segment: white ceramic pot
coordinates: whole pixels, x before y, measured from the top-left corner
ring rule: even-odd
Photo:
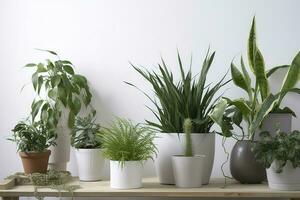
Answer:
[[[184,153],[185,137],[185,133],[180,133],[178,138],[178,133],[158,133],[156,138],[154,142],[158,150],[158,154],[155,160],[155,166],[157,175],[161,184],[175,184],[172,166],[172,155],[181,155]],[[210,179],[214,161],[215,145],[215,133],[193,133],[191,135],[192,139],[193,153],[196,155],[203,155],[205,156],[204,160],[204,164],[202,172],[203,173],[202,178],[202,184],[208,184]]]
[[[262,123],[262,127],[261,130],[268,131],[272,134],[275,134],[277,129],[279,128],[280,130],[289,133],[287,132],[291,132],[292,126],[292,114],[288,113],[269,113]]]
[[[271,189],[280,190],[290,190],[299,191],[300,189],[300,168],[293,168],[292,164],[288,161],[286,165],[284,167],[282,172],[277,174],[275,170],[276,162],[273,162],[270,168],[268,169],[267,170],[267,174],[268,184]]]
[[[51,153],[51,155],[49,159],[49,165],[48,163],[49,169],[50,169],[66,171],[67,169],[67,163],[69,162],[70,158],[70,148],[71,144],[70,139],[71,130],[68,126],[68,121],[69,109],[64,108],[62,111],[61,117],[58,123],[57,128],[57,133],[56,146],[52,146],[50,147]]]
[[[119,189],[128,189],[141,188],[142,186],[142,166],[141,162],[137,161],[125,161],[124,165],[122,166],[119,161],[110,161],[110,183],[112,188]]]
[[[178,156],[172,156],[172,162],[173,170],[175,181],[175,183],[177,187],[188,188],[198,188],[202,186],[202,173],[205,156],[197,155],[196,155],[192,157]]]
[[[79,179],[82,181],[95,181],[102,180],[103,178],[105,161],[102,154],[102,150],[100,149],[76,149],[75,153],[76,153],[77,164],[78,166]]]

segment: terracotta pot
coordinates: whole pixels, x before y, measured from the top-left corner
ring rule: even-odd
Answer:
[[[19,154],[21,158],[22,161],[25,174],[29,174],[38,172],[39,173],[46,173],[47,171],[48,163],[51,152],[50,150],[47,150],[43,152],[19,152]]]

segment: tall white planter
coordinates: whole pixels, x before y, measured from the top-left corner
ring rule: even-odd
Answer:
[[[293,168],[292,164],[288,161],[286,165],[284,167],[282,172],[280,173],[276,173],[275,168],[276,162],[273,162],[271,166],[267,171],[268,184],[271,189],[282,190],[290,190],[299,191],[300,189],[300,168]]]
[[[57,145],[55,146],[50,147],[51,153],[51,155],[49,159],[49,169],[60,170],[65,171],[67,168],[67,164],[70,160],[70,148],[71,144],[70,139],[71,130],[68,126],[68,121],[69,109],[64,108],[62,111],[61,117],[58,123],[57,128],[57,136],[58,136],[56,140]]]
[[[269,133],[275,134],[277,129],[279,128],[280,130],[289,133],[287,132],[291,132],[292,126],[292,114],[288,113],[269,113],[263,122],[261,130],[271,132]]]
[[[157,175],[161,184],[175,184],[172,165],[172,155],[182,155],[184,151],[185,139],[185,133],[176,134],[178,133],[158,133],[156,138],[154,142],[158,149],[158,154],[155,160],[155,166]],[[205,155],[204,162],[202,173],[202,184],[208,184],[209,182],[213,166],[215,149],[215,133],[191,133],[192,140],[193,152],[196,155]]]
[[[76,149],[75,153],[76,153],[77,164],[78,166],[79,179],[82,181],[95,181],[102,180],[105,172],[104,171],[105,160],[104,160],[101,149]]]
[[[172,162],[173,170],[175,181],[175,183],[177,187],[188,188],[198,188],[202,186],[202,173],[204,161],[205,156],[197,155],[196,155],[192,157],[178,156],[172,156]]]
[[[142,166],[141,162],[137,161],[126,161],[124,165],[122,166],[119,161],[110,161],[110,183],[112,188],[119,189],[128,189],[141,188],[142,186]]]

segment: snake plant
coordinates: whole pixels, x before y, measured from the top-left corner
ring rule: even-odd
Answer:
[[[226,75],[223,76],[215,85],[206,83],[208,72],[212,64],[215,55],[214,51],[211,55],[208,51],[203,63],[200,73],[197,75],[193,75],[190,68],[186,73],[179,53],[177,55],[181,77],[181,80],[176,81],[172,73],[168,68],[163,59],[161,64],[158,64],[159,72],[144,70],[132,65],[135,70],[151,85],[155,93],[155,97],[142,91],[150,100],[153,104],[154,108],[148,107],[154,115],[158,121],[158,123],[146,120],[147,124],[166,133],[182,133],[184,120],[188,118],[196,122],[192,130],[196,133],[209,133],[211,128],[214,123],[208,114],[212,111],[216,103],[220,97],[216,95],[224,85],[228,83],[228,81],[224,81]],[[126,82],[126,83],[139,89],[133,84]]]
[[[224,136],[228,137],[235,135],[233,131],[235,125],[243,131],[243,136],[248,135],[249,139],[253,139],[255,131],[259,128],[264,118],[271,112],[285,112],[292,113],[295,117],[295,113],[290,108],[286,107],[282,108],[281,105],[283,99],[288,92],[292,92],[300,94],[300,89],[295,88],[300,72],[300,51],[295,57],[290,65],[284,65],[273,68],[267,71],[265,68],[265,64],[263,56],[257,45],[257,40],[255,22],[255,18],[253,18],[248,40],[248,57],[249,67],[255,79],[251,80],[250,75],[244,64],[243,57],[240,62],[241,67],[240,71],[232,61],[231,66],[231,73],[234,84],[246,92],[247,96],[246,98],[240,98],[232,100],[228,98],[222,98],[210,115],[214,122],[218,124],[221,128]],[[281,88],[277,93],[273,94],[270,91],[270,86],[269,79],[273,73],[282,68],[286,68],[288,69],[283,82]],[[246,122],[247,126],[247,132],[245,133],[241,125],[242,121]]]

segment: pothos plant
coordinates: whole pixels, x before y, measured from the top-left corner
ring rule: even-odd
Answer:
[[[246,68],[242,56],[240,61],[241,69],[240,71],[232,61],[231,66],[231,71],[232,79],[235,85],[245,91],[247,95],[245,98],[231,99],[224,97],[222,98],[210,114],[211,119],[220,126],[225,137],[238,137],[238,135],[233,132],[235,126],[241,129],[243,134],[242,138],[243,140],[246,134],[251,141],[254,137],[255,131],[259,128],[264,118],[271,112],[284,112],[292,113],[295,117],[295,113],[290,108],[286,107],[282,108],[281,105],[283,99],[288,92],[294,92],[300,94],[300,90],[294,87],[298,81],[298,78],[300,74],[300,51],[295,57],[290,65],[284,65],[273,68],[269,70],[265,70],[265,64],[263,56],[257,45],[256,29],[255,24],[255,17],[253,19],[248,40],[248,61],[250,70],[254,76],[254,80],[251,80],[249,72]],[[277,93],[273,94],[270,92],[269,83],[269,78],[273,73],[282,68],[286,68],[288,69],[281,87]],[[244,121],[247,125],[247,129],[245,132],[241,124]]]
[[[277,173],[281,173],[284,167],[289,160],[294,168],[300,167],[300,132],[296,130],[290,133],[286,133],[279,130],[277,130],[276,136],[272,136],[269,132],[265,131],[261,132],[260,135],[261,140],[254,144],[253,149],[254,154],[257,161],[262,164],[266,168],[270,168],[272,163],[276,162],[275,169]]]
[[[41,50],[48,52],[57,58],[53,60],[48,59],[44,62],[36,63],[30,63],[24,66],[27,68],[34,68],[35,70],[32,76],[32,84],[37,96],[31,105],[32,111],[32,122],[39,113],[43,120],[49,121],[52,126],[56,127],[63,108],[68,108],[70,112],[68,118],[68,127],[73,128],[75,117],[79,112],[83,104],[87,106],[90,104],[92,96],[86,78],[83,76],[74,72],[73,65],[69,60],[61,60],[56,52],[47,50]]]

